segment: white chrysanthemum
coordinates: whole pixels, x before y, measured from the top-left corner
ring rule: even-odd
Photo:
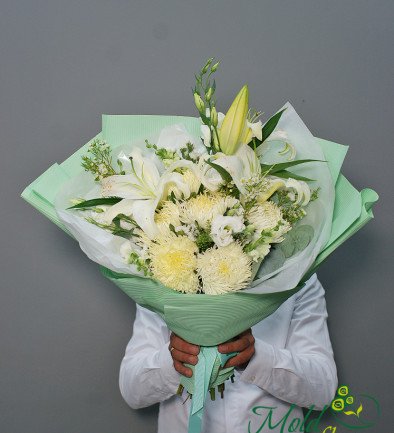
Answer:
[[[251,259],[244,253],[240,244],[234,242],[224,247],[218,248],[212,248],[199,255],[197,259],[197,267],[198,273],[201,278],[203,285],[203,290],[206,294],[215,295],[236,291],[247,287],[252,275],[251,268]]]
[[[182,175],[183,180],[189,187],[191,193],[193,193],[197,194],[200,188],[201,184],[201,182],[191,169],[187,169]]]
[[[178,205],[170,201],[165,201],[162,205],[161,209],[155,213],[155,221],[158,226],[165,225],[169,226],[169,224],[176,226],[180,224],[179,213],[179,209]]]
[[[289,223],[283,219],[282,213],[279,207],[274,203],[270,201],[265,202],[254,206],[248,214],[248,221],[254,226],[256,230],[256,234],[258,235],[264,230],[271,230],[280,225],[277,231],[273,231],[273,235],[272,242],[280,242],[283,240],[282,236],[292,228]]]
[[[218,205],[220,201],[221,196],[217,194],[200,194],[195,197],[188,200],[182,203],[180,207],[180,218],[183,223],[188,224],[192,224],[197,221],[198,225],[204,229],[208,228],[208,227],[214,216],[218,214]]]
[[[150,266],[154,277],[164,285],[177,291],[189,293],[196,293],[199,287],[198,277],[195,271],[197,266],[197,260],[196,255],[198,251],[196,244],[185,236],[177,236],[171,233],[159,235],[151,244],[149,250]]]

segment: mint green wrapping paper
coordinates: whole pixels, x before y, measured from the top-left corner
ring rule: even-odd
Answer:
[[[201,427],[202,414],[206,393],[209,388],[221,383],[231,375],[231,369],[221,369],[226,360],[217,351],[215,345],[230,339],[272,314],[289,296],[293,295],[335,249],[367,223],[373,217],[372,208],[379,196],[371,189],[356,190],[340,172],[348,147],[317,138],[316,139],[326,158],[335,187],[335,201],[330,238],[296,288],[282,292],[255,294],[241,291],[218,296],[178,293],[150,279],[113,272],[105,267],[101,267],[102,274],[112,281],[137,303],[159,314],[173,332],[190,342],[204,347],[200,354],[198,363],[192,380],[183,380],[183,384],[189,392],[193,393],[193,399],[189,432],[198,432]],[[102,132],[93,138],[111,137],[110,145],[115,149],[127,142],[143,139],[159,132],[163,127],[177,123],[182,123],[191,135],[198,136],[200,125],[197,118],[178,116],[133,116],[125,115],[113,116],[103,115]],[[86,152],[89,142],[62,163],[53,165],[26,188],[22,194],[23,198],[67,233],[70,234],[57,215],[54,207],[56,195],[64,183],[83,171],[81,167],[81,156]]]

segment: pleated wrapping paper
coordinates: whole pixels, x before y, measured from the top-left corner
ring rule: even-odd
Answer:
[[[182,384],[193,396],[189,432],[196,432],[200,431],[205,397],[209,388],[221,384],[232,375],[232,369],[221,369],[227,359],[216,350],[217,345],[234,337],[270,315],[290,296],[300,289],[305,281],[313,274],[321,263],[340,245],[373,218],[372,208],[378,197],[375,191],[367,188],[359,191],[353,187],[340,171],[349,147],[310,136],[311,140],[319,147],[326,161],[335,189],[329,223],[329,230],[313,256],[308,256],[311,262],[295,276],[297,282],[283,290],[281,280],[266,279],[263,293],[257,293],[253,288],[217,296],[178,293],[149,278],[130,274],[125,266],[122,272],[110,262],[96,258],[101,254],[105,259],[105,251],[99,251],[103,244],[96,245],[93,259],[99,263],[109,263],[109,266],[100,266],[104,276],[112,281],[137,303],[157,313],[164,319],[170,330],[190,342],[202,346],[192,379],[183,378]],[[96,138],[102,138],[108,141],[113,149],[128,143],[133,143],[158,134],[164,128],[170,125],[179,124],[183,125],[191,136],[199,137],[200,125],[198,118],[179,116],[124,115],[104,115],[102,129],[100,133],[61,164],[54,164],[23,191],[22,197],[67,233],[78,240],[78,234],[68,222],[67,217],[56,211],[56,201],[60,192],[64,186],[82,173],[81,156],[85,154],[91,141]],[[81,248],[92,258],[86,246],[81,241]],[[283,276],[285,272],[280,272],[279,277]]]

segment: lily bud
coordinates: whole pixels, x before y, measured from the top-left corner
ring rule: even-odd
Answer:
[[[212,96],[213,92],[213,90],[211,86],[206,93],[205,96],[206,100],[209,102]]]
[[[219,134],[220,147],[223,153],[229,155],[233,155],[238,149],[242,142],[241,140],[246,122],[248,107],[248,86],[244,85],[235,98],[224,118]]]
[[[201,98],[198,94],[199,93],[194,93],[194,98],[195,104],[197,108],[200,113],[204,113],[205,111],[205,105],[202,99]]]
[[[212,125],[215,127],[218,125],[218,114],[215,107],[213,107],[210,114],[210,117]]]

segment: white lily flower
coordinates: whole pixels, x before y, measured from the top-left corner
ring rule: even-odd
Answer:
[[[247,180],[261,175],[261,165],[259,160],[253,149],[251,149],[247,144],[242,144],[234,155],[226,155],[218,152],[215,156],[214,163],[224,168],[231,176],[235,184],[241,193],[245,195],[246,191],[244,184]]]
[[[109,197],[115,196],[123,198],[120,202],[111,207],[99,216],[103,223],[110,224],[115,217],[120,214],[124,214],[132,217],[145,233],[152,238],[158,233],[158,229],[154,220],[155,211],[159,203],[162,199],[167,197],[169,190],[172,186],[176,186],[178,189],[186,198],[190,196],[190,189],[180,174],[167,171],[161,177],[155,163],[147,158],[143,157],[139,149],[134,149],[130,156],[131,161],[132,173],[128,175],[116,175],[105,178],[102,182],[102,197]]]
[[[262,140],[262,128],[263,126],[261,121],[259,120],[258,122],[252,123],[248,121],[247,122],[247,127],[251,130],[252,136],[257,138],[260,140]]]
[[[288,178],[285,183],[285,187],[288,189],[292,189],[295,191],[297,198],[295,202],[297,204],[301,204],[301,206],[305,206],[309,203],[311,195],[310,189],[306,182],[302,181],[299,181],[292,178]]]

